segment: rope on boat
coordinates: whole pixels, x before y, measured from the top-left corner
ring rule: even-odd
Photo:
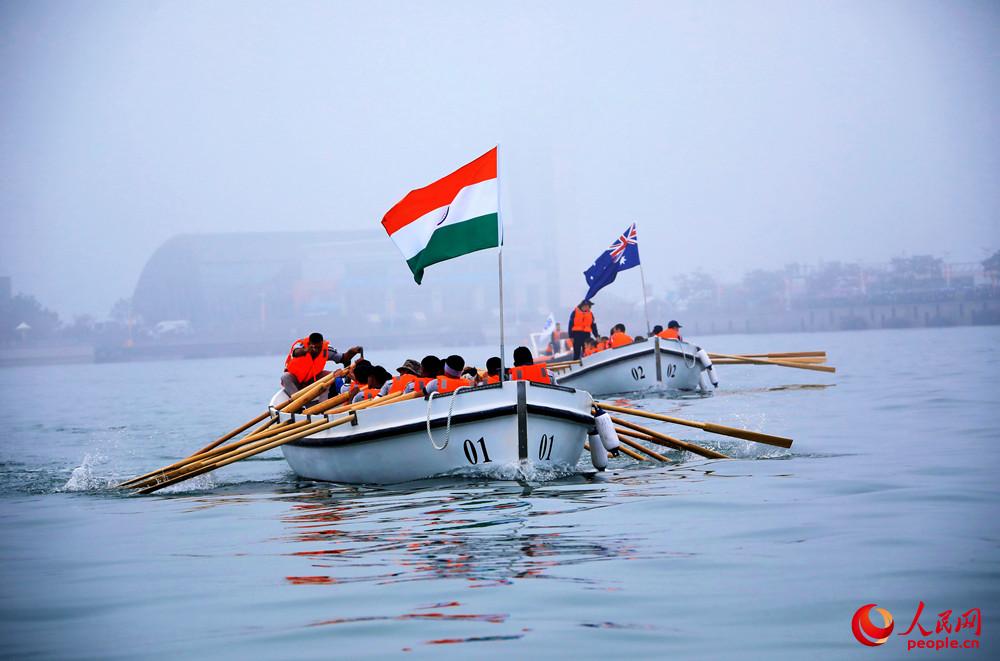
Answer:
[[[680,350],[682,354],[682,358],[686,367],[689,369],[691,369],[695,367],[697,363],[697,353],[693,351],[691,357],[691,363],[692,364],[688,365],[687,355],[684,346],[684,342],[679,341]]]
[[[431,409],[434,398],[439,392],[433,391],[429,394],[428,401],[426,421],[426,429],[428,437],[435,450],[441,451],[447,448],[450,440],[450,436],[451,424],[455,402],[460,391],[474,386],[461,386],[452,391],[452,399],[449,408],[446,423],[446,432],[444,444],[439,447],[435,442],[431,428]]]

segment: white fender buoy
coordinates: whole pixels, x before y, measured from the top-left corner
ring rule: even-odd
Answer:
[[[620,445],[619,439],[610,416],[607,412],[603,411],[594,418],[595,424],[601,441],[604,447],[608,451],[616,451]]]
[[[597,470],[602,471],[608,466],[608,457],[607,452],[598,434],[594,433],[588,436],[588,442],[592,463]]]
[[[718,380],[714,371],[714,367],[710,358],[704,349],[699,348],[696,355],[706,372],[713,387],[718,387]]]

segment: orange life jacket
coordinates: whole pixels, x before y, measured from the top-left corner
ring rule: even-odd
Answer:
[[[663,339],[667,339],[680,340],[681,338],[680,334],[678,329],[674,328],[667,328],[660,332],[658,336]]]
[[[324,340],[320,353],[315,358],[308,352],[308,336],[295,341],[289,351],[285,364],[285,370],[293,375],[301,386],[314,380],[324,368],[328,358],[329,341]],[[303,356],[293,357],[293,350],[300,342],[305,350]]]
[[[586,357],[593,354],[597,351],[595,348],[590,347],[586,347],[583,351],[583,356]]]
[[[625,333],[615,332],[610,337],[610,347],[615,348],[633,343],[633,338]]]
[[[360,388],[359,392],[362,396],[361,401],[373,399],[377,397],[380,389],[375,388],[371,388],[367,386],[364,386]]]
[[[589,310],[585,312],[581,310],[577,307],[574,312],[572,329],[569,329],[573,332],[582,332],[591,333],[594,321],[594,317],[592,311]]]
[[[596,344],[595,353],[598,352],[608,349],[608,342],[604,341],[601,341]]]
[[[420,377],[410,374],[401,374],[398,376],[393,378],[393,383],[389,390],[389,394],[397,393],[398,392],[402,393],[408,384],[418,382]]]
[[[456,390],[460,387],[468,387],[472,385],[469,381],[463,378],[455,378],[442,375],[436,378],[437,386],[437,392],[440,394],[444,394],[452,392]]]
[[[483,378],[482,378],[485,384],[493,384],[500,383],[500,375],[491,375],[487,373]]]
[[[512,367],[510,371],[511,379],[516,381],[523,380],[546,384],[551,384],[551,379],[547,372],[545,363],[538,363],[533,365]]]

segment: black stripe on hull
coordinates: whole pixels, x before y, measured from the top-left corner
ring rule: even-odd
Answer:
[[[567,373],[556,377],[559,381],[569,381],[574,378],[591,370],[611,365],[643,356],[654,353],[654,347],[641,351],[613,358],[600,363],[583,367],[575,371]],[[678,357],[685,358],[685,355],[680,352],[660,347],[659,352],[669,354]],[[697,367],[698,363],[694,366]]]
[[[426,430],[426,421],[421,421],[392,427],[354,433],[348,436],[324,438],[304,438],[288,444],[299,447],[329,447],[381,440],[397,436]],[[453,415],[451,421],[452,426],[513,415],[518,416],[519,456],[521,456],[521,423],[517,404],[497,407],[485,410]],[[593,424],[592,416],[582,414],[577,412],[538,405],[526,404],[525,413],[531,415],[537,415],[574,422],[589,426]],[[447,426],[447,415],[431,419],[431,429],[438,429]],[[524,454],[523,458],[527,458],[527,429],[525,416],[524,437]]]
[[[520,460],[526,460],[528,456],[527,421],[527,401],[526,397],[527,389],[526,381],[519,381],[517,384],[517,405],[516,403],[517,415],[518,447],[518,455]]]

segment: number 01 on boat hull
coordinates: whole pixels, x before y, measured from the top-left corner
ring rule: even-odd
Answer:
[[[511,472],[510,468],[572,470],[578,462],[593,421],[591,394],[580,390],[518,381],[466,389],[426,401],[419,398],[357,411],[357,425],[343,425],[285,445],[281,448],[291,468],[301,477],[324,481],[358,484],[390,484],[449,474],[495,476]],[[285,421],[292,416],[274,412]]]

